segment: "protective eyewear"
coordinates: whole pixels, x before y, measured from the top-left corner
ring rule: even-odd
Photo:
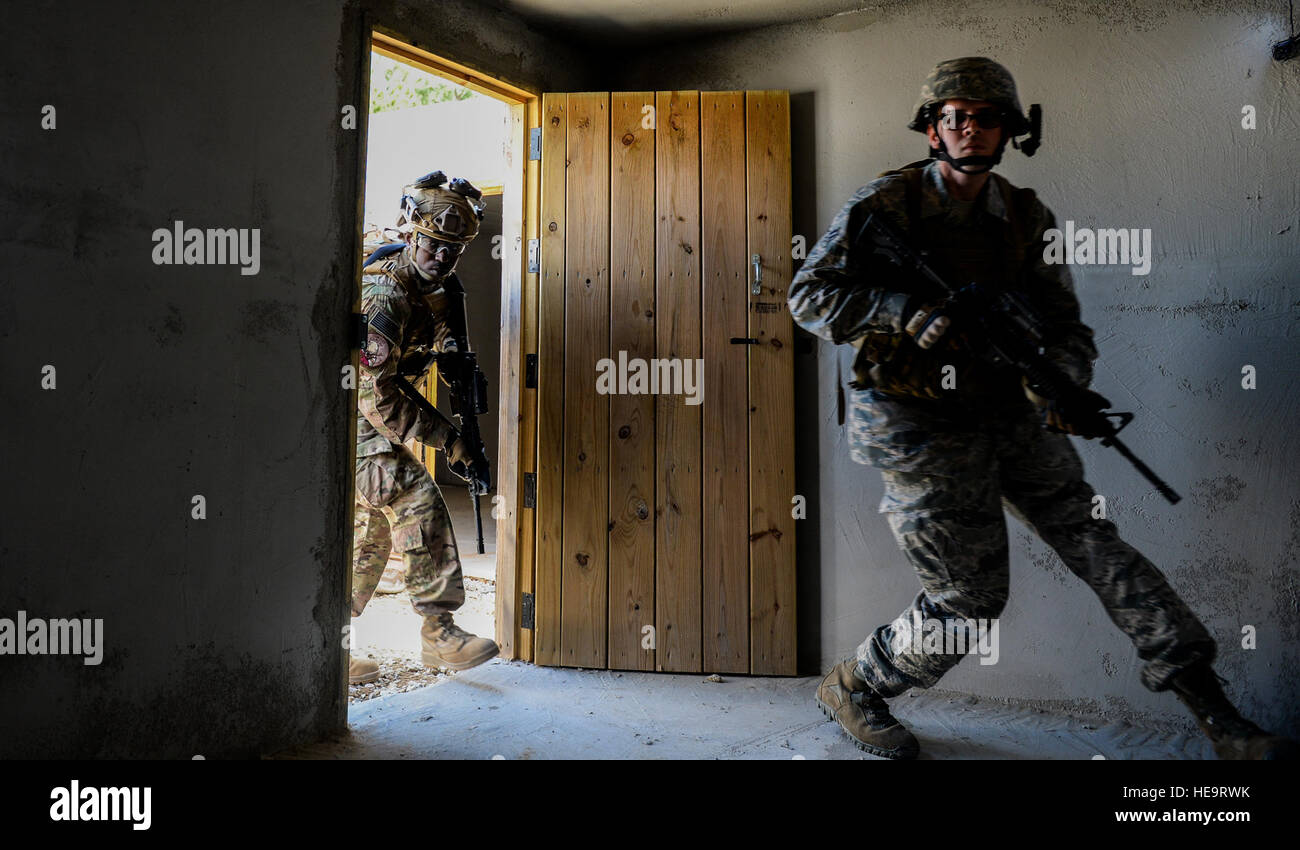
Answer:
[[[452,258],[456,258],[463,251],[465,246],[459,243],[455,243],[438,240],[421,233],[417,238],[417,246],[422,248],[431,254],[435,255],[441,251],[447,251]]]
[[[940,122],[943,127],[952,130],[960,130],[966,127],[969,120],[973,119],[976,125],[983,129],[996,129],[1002,127],[1005,119],[1004,112],[998,109],[988,108],[981,109],[973,112],[969,112],[951,107],[944,107],[940,114]]]

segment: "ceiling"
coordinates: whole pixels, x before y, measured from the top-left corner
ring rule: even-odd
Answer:
[[[870,5],[869,0],[732,0],[728,3],[717,0],[497,0],[498,5],[526,20],[549,30],[562,30],[582,38],[633,42],[672,34],[689,35],[726,30],[739,30],[812,18],[824,17]]]

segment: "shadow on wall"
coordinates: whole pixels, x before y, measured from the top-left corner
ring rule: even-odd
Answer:
[[[821,609],[822,585],[821,542],[818,530],[821,518],[820,429],[819,425],[824,393],[818,382],[819,340],[796,325],[793,330],[796,340],[794,361],[795,403],[794,423],[796,492],[807,498],[805,519],[800,522],[796,536],[797,588],[797,668],[802,675],[821,673],[822,623],[825,615]],[[803,251],[794,254],[793,272],[797,272],[807,251],[821,235],[817,230],[815,92],[790,93],[791,126],[792,233],[803,237]]]

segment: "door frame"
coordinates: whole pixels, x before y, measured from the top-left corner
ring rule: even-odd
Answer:
[[[501,263],[500,369],[496,384],[499,423],[496,494],[484,510],[492,510],[496,519],[496,595],[495,638],[505,659],[533,660],[532,629],[522,628],[521,605],[524,594],[533,595],[535,511],[524,507],[524,477],[536,469],[536,389],[524,387],[528,353],[536,352],[538,273],[528,271],[527,243],[538,238],[540,162],[528,159],[528,130],[540,126],[540,93],[515,86],[470,66],[426,50],[399,31],[379,23],[366,22],[360,105],[356,217],[352,233],[359,241],[363,226],[367,153],[371,51],[415,66],[508,104],[510,119],[507,155],[510,170],[503,188]],[[354,278],[357,283],[354,310],[360,310],[361,253],[358,249]],[[351,595],[352,547],[347,547],[346,600]],[[355,410],[357,398],[353,390],[351,410]]]

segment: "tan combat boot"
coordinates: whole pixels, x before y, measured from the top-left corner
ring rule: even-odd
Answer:
[[[919,752],[919,745],[915,737],[891,715],[884,699],[871,690],[869,685],[855,675],[853,662],[840,662],[823,680],[816,693],[816,702],[826,716],[838,722],[859,748],[870,753],[892,759],[915,759]]]
[[[423,664],[430,667],[443,667],[458,671],[478,666],[499,654],[498,645],[492,640],[475,636],[455,626],[451,613],[445,613],[437,616],[426,616],[421,631]]]
[[[1176,695],[1193,713],[1199,726],[1211,741],[1217,756],[1225,760],[1283,760],[1300,758],[1300,745],[1290,739],[1269,734],[1241,716],[1223,692],[1221,685],[1222,680],[1206,662],[1181,671],[1170,680],[1170,687]]]
[[[379,664],[373,660],[349,657],[349,684],[362,684],[376,681],[379,677]]]

